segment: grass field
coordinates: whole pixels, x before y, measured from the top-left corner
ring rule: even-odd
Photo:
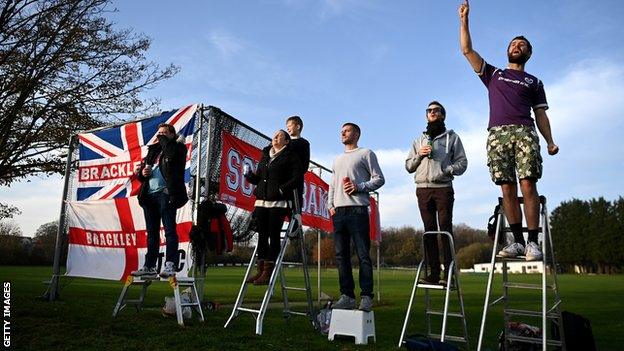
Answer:
[[[381,276],[381,301],[374,301],[377,342],[364,346],[355,346],[351,338],[341,338],[331,342],[312,329],[305,318],[296,316],[285,322],[277,305],[266,313],[263,336],[255,336],[253,318],[245,314],[238,317],[229,329],[222,328],[229,315],[244,272],[242,268],[209,268],[205,289],[205,299],[220,302],[222,306],[218,311],[205,311],[206,320],[203,324],[193,319],[183,328],[177,325],[175,319],[162,317],[160,311],[165,296],[172,296],[172,291],[166,283],[156,283],[149,289],[145,307],[139,314],[133,309],[124,309],[116,319],[111,317],[113,308],[122,286],[121,282],[62,277],[61,300],[51,303],[38,298],[44,291],[43,280],[50,279],[50,267],[12,267],[0,266],[0,278],[11,283],[11,345],[13,349],[32,350],[123,350],[195,349],[216,350],[388,350],[396,349],[413,280],[414,270],[383,270]],[[559,275],[560,293],[563,299],[563,309],[583,315],[591,320],[598,350],[622,350],[624,346],[624,276],[593,276]],[[487,275],[461,275],[471,348],[475,350],[481,316]],[[501,307],[494,307],[488,317],[486,345],[491,350],[497,349],[497,335],[503,325]],[[423,333],[425,329],[422,292],[420,292],[412,314],[409,333]],[[331,269],[322,271],[323,291],[334,296],[338,295],[337,272]],[[539,301],[538,292],[514,289],[513,296],[518,305],[539,307],[530,301]],[[251,301],[259,302],[263,291],[261,287],[250,287],[248,295]],[[293,270],[286,273],[294,285],[302,282],[300,271]],[[539,275],[512,276],[516,282],[539,281]],[[441,305],[440,292],[434,292],[434,303]],[[291,296],[291,301],[304,301],[303,294]],[[316,296],[316,269],[312,273],[315,300]],[[281,294],[276,292],[273,302],[281,301]],[[539,325],[539,320],[525,320],[528,324]],[[460,324],[450,323],[451,332]]]

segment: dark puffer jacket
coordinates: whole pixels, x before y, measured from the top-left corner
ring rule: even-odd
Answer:
[[[188,200],[186,189],[184,182],[184,176],[187,150],[185,145],[181,141],[173,140],[168,142],[163,146],[158,143],[149,146],[147,155],[142,162],[137,175],[142,184],[138,196],[139,204],[145,208],[145,199],[148,193],[149,185],[148,179],[142,175],[142,171],[146,164],[153,165],[162,148],[162,153],[158,163],[161,173],[166,183],[167,192],[169,195],[171,204],[178,208],[182,207]]]
[[[301,163],[299,159],[287,145],[271,162],[270,153],[271,146],[265,147],[262,152],[262,157],[258,165],[257,171],[246,176],[250,183],[256,185],[254,192],[256,199],[269,201],[292,200],[293,189],[297,188],[301,171]]]

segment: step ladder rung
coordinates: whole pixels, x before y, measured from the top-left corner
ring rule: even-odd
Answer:
[[[504,287],[510,288],[529,289],[538,290],[542,290],[542,284],[518,283],[512,282],[508,282],[503,284]],[[553,289],[552,285],[547,284],[545,287],[548,289]]]
[[[237,307],[236,310],[244,312],[253,313],[257,314],[260,313],[260,310],[253,309],[249,308],[241,307]]]
[[[523,316],[538,317],[542,317],[542,312],[540,311],[529,310],[513,309],[506,309],[505,308],[504,313],[508,315]],[[559,319],[559,314],[555,312],[547,312],[546,315],[547,318],[555,319]]]
[[[446,290],[446,287],[442,285],[432,284],[422,284],[418,283],[417,287],[420,288],[426,289],[441,290]]]
[[[309,314],[304,312],[288,310],[285,310],[284,313],[286,314],[290,314],[302,316],[308,316]]]
[[[507,339],[509,340],[525,342],[525,343],[542,344],[542,338],[536,338],[519,336],[511,335],[507,335]],[[547,345],[556,346],[561,346],[561,341],[558,340],[548,339],[547,338],[546,343]]]
[[[515,257],[504,257],[497,254],[496,257],[497,261],[517,262],[521,262],[538,263],[543,263],[543,260],[537,260],[527,261],[525,256],[524,255],[520,255]]]
[[[466,342],[466,338],[462,337],[463,336],[445,335],[445,340],[460,342]],[[430,338],[434,338],[439,340],[441,339],[441,335],[439,334],[434,334],[433,333],[429,334],[429,336]]]
[[[290,287],[284,286],[283,288],[284,290],[295,291],[307,291],[307,289],[306,288],[296,287]]]
[[[196,302],[193,302],[189,303],[183,303],[179,304],[183,307],[192,306],[200,306],[201,304]]]
[[[123,300],[124,304],[129,305],[139,305],[143,303],[141,300],[137,299],[133,299],[129,300]]]
[[[428,310],[424,312],[430,315],[439,315],[443,316],[444,314],[444,312],[443,311],[435,310]],[[457,317],[462,318],[464,317],[461,313],[457,312],[448,312],[446,315],[450,317]]]
[[[295,262],[289,261],[287,262],[282,262],[282,265],[284,265],[291,266],[289,265],[296,266],[303,266],[303,263],[301,262]]]
[[[512,232],[510,228],[511,227],[502,227],[500,233],[509,233],[511,234]],[[526,227],[522,227],[522,231],[525,233],[528,233],[528,228]],[[538,228],[539,234],[543,234],[542,227],[540,227]]]

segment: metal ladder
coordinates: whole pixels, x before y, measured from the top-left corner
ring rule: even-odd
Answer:
[[[179,278],[174,276],[167,279],[161,279],[157,276],[151,277],[138,277],[128,276],[123,287],[120,295],[113,311],[113,317],[116,317],[120,311],[129,305],[134,305],[138,312],[142,308],[148,287],[155,281],[167,281],[172,288],[174,293],[174,297],[177,321],[180,326],[184,326],[182,311],[182,307],[187,307],[195,308],[199,315],[199,319],[202,323],[205,319],[201,308],[201,304],[195,283],[195,278],[191,277],[181,277]],[[189,287],[191,291],[191,302],[187,303],[181,303],[180,287]],[[138,299],[128,299],[127,295],[132,285],[137,285],[141,286],[141,291]]]
[[[286,229],[282,229],[281,236],[281,247],[272,273],[259,310],[243,306],[248,284],[247,280],[250,276],[257,260],[257,245],[254,250],[240,288],[236,301],[229,319],[225,323],[224,328],[227,328],[234,319],[242,312],[246,312],[255,315],[256,323],[256,335],[262,335],[263,327],[263,321],[278,278],[280,281],[284,306],[284,317],[288,318],[292,315],[296,315],[307,316],[314,327],[316,327],[316,323],[306,253],[302,227],[301,215],[295,190],[294,202],[295,204],[293,213]],[[304,276],[305,288],[287,286],[285,275],[283,271],[283,265],[293,266],[301,266],[303,271]],[[306,293],[308,310],[306,312],[294,311],[290,308],[288,297],[288,291],[305,291]],[[287,248],[290,241],[299,241],[302,262],[287,262],[283,260]]]
[[[557,287],[556,267],[545,196],[540,196],[540,225],[539,229],[541,237],[540,247],[544,256],[541,261],[531,261],[542,263],[541,283],[537,284],[510,282],[508,274],[508,262],[527,261],[523,255],[515,258],[505,258],[498,255],[498,251],[502,248],[504,242],[511,233],[503,211],[502,198],[498,197],[499,209],[497,215],[497,223],[485,299],[477,350],[482,350],[487,315],[489,307],[498,303],[503,302],[504,329],[503,336],[504,347],[506,350],[508,341],[515,341],[542,345],[542,350],[547,350],[548,345],[558,347],[562,350],[566,350],[565,340],[561,312],[561,301]],[[541,291],[541,310],[514,309],[509,307],[509,289],[529,289]],[[513,316],[541,318],[541,327],[542,337],[538,338],[510,335],[508,325]],[[502,262],[502,280],[503,292],[501,296],[490,303],[490,298],[496,262]],[[559,331],[560,340],[548,339],[548,320],[554,321]],[[552,306],[548,307],[548,290],[552,291],[551,298]],[[520,204],[524,203],[523,198],[519,197]],[[527,228],[523,226],[523,232],[527,232]],[[506,236],[501,238],[501,233]],[[551,276],[549,280],[547,275]]]
[[[402,347],[405,342],[405,336],[410,317],[411,310],[417,290],[419,287],[424,289],[425,311],[428,337],[438,339],[442,342],[446,340],[465,343],[467,349],[469,349],[469,343],[464,306],[459,277],[459,272],[456,264],[456,260],[453,237],[449,232],[441,231],[430,231],[424,233],[421,246],[423,249],[423,258],[418,267],[409,303],[407,309],[398,347]],[[441,235],[449,240],[449,246],[451,248],[451,256],[452,260],[447,269],[451,274],[447,274],[446,286],[431,284],[423,284],[418,281],[422,272],[426,277],[426,269],[422,268],[426,266],[424,252],[425,254],[424,237],[427,235]],[[445,290],[444,306],[442,311],[433,309],[431,303],[429,296],[429,290]],[[463,331],[463,336],[447,335],[447,317],[455,317],[461,320]],[[459,306],[459,312],[449,312],[449,307],[451,290],[456,290]],[[442,316],[442,324],[440,334],[433,333],[431,319],[433,315]]]

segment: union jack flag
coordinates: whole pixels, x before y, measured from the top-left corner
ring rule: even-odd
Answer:
[[[153,117],[115,127],[88,133],[79,134],[79,164],[77,176],[77,201],[123,198],[137,195],[141,184],[133,172],[147,154],[148,146],[156,142],[156,134],[159,124],[166,123],[173,125],[179,135],[183,138],[188,150],[186,163],[185,182],[190,181],[190,163],[191,149],[197,105],[190,105],[180,109],[166,112]]]

